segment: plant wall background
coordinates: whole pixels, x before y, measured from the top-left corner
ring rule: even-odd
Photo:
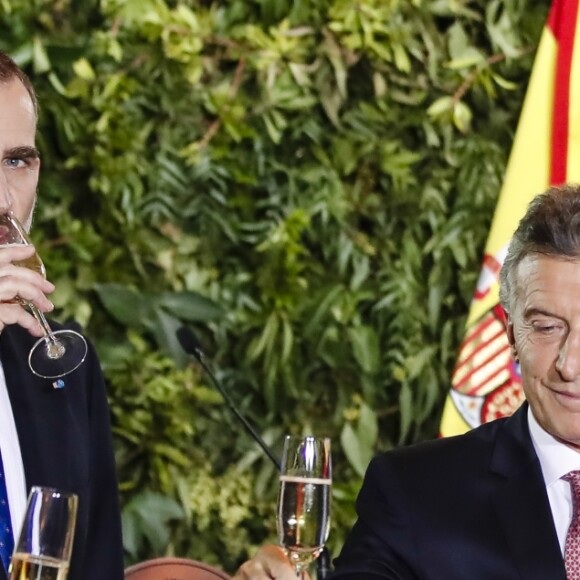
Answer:
[[[41,104],[39,145],[44,165],[33,235],[58,290],[55,298],[60,319],[75,317],[98,347],[108,382],[123,504],[127,562],[171,552],[216,563],[231,571],[259,544],[274,539],[275,472],[242,431],[195,364],[184,358],[174,333],[184,323],[195,330],[218,375],[248,417],[278,451],[283,433],[304,431],[330,435],[334,439],[335,495],[332,547],[336,551],[353,519],[353,500],[372,453],[437,435],[438,422],[539,36],[549,6],[544,0],[0,0],[0,48],[10,53],[33,77]]]

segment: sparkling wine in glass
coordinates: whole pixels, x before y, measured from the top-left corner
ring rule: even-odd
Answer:
[[[38,321],[44,334],[33,346],[29,354],[28,360],[31,371],[38,376],[45,378],[58,378],[66,375],[73,371],[81,365],[87,355],[87,344],[83,336],[71,330],[64,330],[52,331],[44,315],[36,306],[17,297],[16,302],[28,308]],[[31,241],[23,227],[11,212],[0,214],[0,247],[6,247],[20,245],[31,245]],[[16,265],[33,270],[46,277],[44,265],[37,253],[29,258],[15,263]]]
[[[298,577],[302,577],[304,571],[312,561],[320,555],[328,538],[330,519],[332,474],[331,460],[330,439],[311,436],[287,436],[285,439],[282,460],[277,512],[277,522],[279,541],[294,567]]]
[[[26,512],[9,568],[9,580],[66,580],[68,574],[75,530],[78,499],[76,495],[45,487],[33,487],[29,495]]]

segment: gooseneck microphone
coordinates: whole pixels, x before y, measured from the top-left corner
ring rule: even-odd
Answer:
[[[187,326],[183,326],[177,330],[176,335],[181,346],[186,353],[195,357],[209,377],[214,385],[221,395],[228,406],[240,421],[251,436],[259,445],[280,472],[280,462],[273,453],[272,451],[239,410],[232,400],[228,393],[214,375],[199,342],[191,329]]]
[[[254,429],[234,403],[227,392],[218,380],[213,373],[199,342],[192,330],[188,326],[183,326],[177,330],[176,335],[182,348],[186,353],[195,357],[209,377],[214,385],[221,395],[228,406],[243,425],[255,442],[257,442],[275,466],[279,473],[281,467],[280,462],[269,447]],[[330,569],[330,556],[326,545],[317,560],[317,579],[323,580]]]

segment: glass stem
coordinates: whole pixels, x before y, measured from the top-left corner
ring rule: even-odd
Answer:
[[[39,323],[44,334],[46,345],[46,351],[48,358],[55,360],[61,358],[65,352],[65,347],[56,337],[53,333],[43,313],[35,306],[29,303],[28,306],[31,312]]]

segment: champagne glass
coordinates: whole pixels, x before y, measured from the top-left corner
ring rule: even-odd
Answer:
[[[9,580],[66,580],[69,568],[74,536],[78,499],[76,495],[45,487],[33,487],[29,495],[25,516],[9,567]]]
[[[70,373],[80,366],[86,357],[87,351],[87,344],[83,336],[73,330],[64,330],[52,331],[44,315],[36,306],[17,297],[14,301],[28,308],[38,321],[44,334],[33,346],[29,354],[28,362],[31,370],[34,374],[43,378],[58,378]],[[23,227],[11,212],[0,214],[0,247],[6,247],[18,245],[31,245],[31,241]],[[37,272],[46,278],[45,266],[36,252],[32,257],[15,263],[15,265],[28,268]]]
[[[330,439],[311,436],[285,436],[281,468],[277,513],[277,522],[279,541],[294,567],[297,577],[302,578],[304,571],[312,561],[320,555],[328,538],[330,518],[332,473],[331,460]]]

